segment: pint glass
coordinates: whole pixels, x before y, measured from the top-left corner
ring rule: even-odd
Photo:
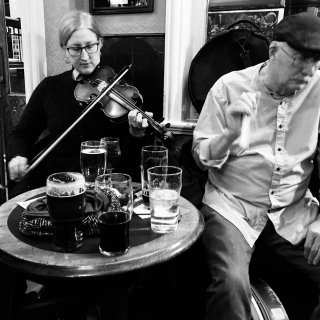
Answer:
[[[51,220],[53,228],[53,247],[55,251],[66,252],[72,252],[81,246],[83,242],[83,233],[80,229],[81,223],[84,217],[85,203],[85,191],[86,189],[84,176],[82,174],[75,172],[59,172],[51,175],[47,178],[46,187],[47,202],[50,220]]]

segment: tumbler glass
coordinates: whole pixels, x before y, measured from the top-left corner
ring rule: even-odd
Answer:
[[[179,201],[182,184],[182,168],[171,166],[157,166],[148,169],[149,194],[151,214],[151,229],[157,233],[165,233],[174,231],[178,228],[179,212]]]
[[[129,175],[120,173],[111,173],[98,176],[95,181],[95,193],[98,200],[102,201],[102,205],[98,213],[98,223],[100,234],[100,242],[99,249],[102,254],[108,256],[115,256],[123,254],[128,251],[130,246],[129,235],[129,226],[133,210],[133,197],[132,180]]]

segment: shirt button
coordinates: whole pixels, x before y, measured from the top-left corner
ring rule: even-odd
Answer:
[[[277,166],[276,171],[279,171],[281,169],[278,167]]]
[[[282,125],[279,125],[279,129],[282,129]]]
[[[275,194],[274,193],[274,191],[271,191],[271,195]]]
[[[281,151],[281,148],[278,148],[277,151]]]

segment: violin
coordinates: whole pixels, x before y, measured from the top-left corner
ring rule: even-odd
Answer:
[[[100,102],[107,93],[112,90],[112,89],[121,78],[127,73],[131,66],[130,65],[123,67],[123,68],[112,80],[108,85],[104,85],[96,99],[90,102],[86,107],[80,114],[76,120],[59,136],[45,149],[36,155],[31,161],[31,163],[22,179],[25,179],[39,164],[56,146],[83,118],[94,108],[96,104]],[[0,189],[7,188],[9,185],[3,186],[0,185]]]
[[[127,118],[126,116],[129,111],[136,110],[141,113],[143,117],[147,119],[148,123],[153,127],[157,134],[164,144],[171,144],[173,141],[173,134],[166,129],[171,126],[168,124],[162,127],[159,123],[149,116],[137,105],[140,95],[139,91],[136,87],[126,84],[121,84],[117,83],[113,87],[100,101],[101,109],[107,117],[114,121],[120,121]],[[74,91],[74,96],[78,102],[87,104],[95,100],[99,95],[113,80],[115,76],[115,73],[111,67],[106,66],[104,67],[99,67],[88,77],[79,82]]]

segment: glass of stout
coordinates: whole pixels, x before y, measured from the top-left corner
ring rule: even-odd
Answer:
[[[111,173],[98,176],[95,181],[95,193],[98,200],[102,201],[102,205],[98,213],[98,223],[100,234],[100,239],[99,250],[103,255],[110,256],[115,256],[123,254],[127,252],[130,246],[129,235],[129,226],[133,210],[133,197],[132,180],[129,175],[120,173]]]
[[[84,176],[80,173],[74,172],[60,172],[52,174],[47,178],[46,185],[46,193],[48,210],[53,229],[53,250],[61,252],[71,252],[82,246],[83,242],[83,233],[81,230],[81,224],[84,217],[85,205],[85,192],[86,188]]]

